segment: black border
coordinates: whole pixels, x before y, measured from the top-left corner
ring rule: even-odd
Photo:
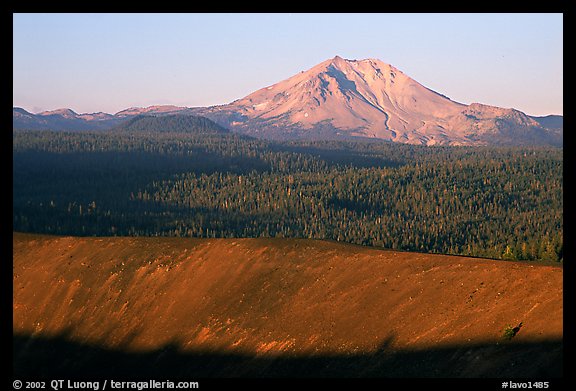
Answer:
[[[200,389],[222,389],[242,387],[253,389],[269,389],[280,386],[291,388],[310,388],[339,387],[355,389],[399,389],[403,387],[417,387],[424,390],[433,387],[458,390],[467,389],[500,390],[503,381],[512,380],[518,382],[531,380],[550,381],[550,390],[566,389],[569,383],[575,387],[574,376],[573,334],[576,329],[574,322],[575,277],[574,272],[575,264],[573,247],[572,232],[569,224],[564,224],[565,240],[564,254],[568,261],[564,269],[564,378],[558,379],[403,379],[200,379],[188,379],[200,382]],[[67,1],[35,3],[26,2],[13,3],[2,19],[2,24],[7,31],[5,36],[13,36],[12,13],[47,12],[144,12],[148,13],[189,12],[230,12],[234,13],[255,12],[317,12],[321,13],[366,12],[362,9],[354,10],[349,3],[342,3],[345,9],[338,10],[336,3],[287,2],[280,4],[273,2],[262,4],[250,2],[238,2],[231,4],[208,2],[197,4],[190,2],[165,2],[161,4],[141,2],[137,4],[117,3],[112,7],[99,3],[84,3]],[[369,8],[372,12],[395,13],[401,12],[436,13],[442,12],[463,13],[563,13],[566,26],[571,30],[569,5],[572,1],[500,1],[488,0],[474,3],[463,1],[457,3],[428,1],[420,3],[396,1],[362,5],[361,8]],[[12,256],[12,218],[6,215],[1,225],[3,259],[1,272],[2,310],[0,335],[3,339],[3,355],[12,352],[10,316],[6,316],[12,305],[12,268],[7,259]],[[2,156],[7,160],[4,165],[12,184],[12,165],[11,134],[7,123],[3,133],[2,148],[6,148]],[[565,127],[568,131],[564,144],[564,151],[571,150],[573,127],[572,114],[565,115]],[[575,165],[568,159],[569,169],[563,172],[569,176],[565,184],[569,195],[572,182],[569,178]],[[10,375],[2,379],[3,389],[11,390],[14,377]],[[571,217],[573,207],[569,197],[564,204],[569,217]],[[571,69],[565,65],[564,86],[570,78]],[[9,194],[10,210],[12,206],[12,193]],[[564,218],[564,222],[572,222],[573,218]],[[565,33],[564,38],[575,36]],[[2,209],[8,215],[8,207]],[[83,5],[91,8],[82,10]],[[6,85],[6,96],[9,90]],[[6,123],[9,117],[6,113]]]

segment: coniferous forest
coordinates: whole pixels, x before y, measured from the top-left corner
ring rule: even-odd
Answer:
[[[563,150],[550,147],[430,147],[381,142],[357,141],[318,141],[274,142],[250,138],[231,133],[207,120],[173,116],[162,119],[144,117],[108,131],[87,132],[13,131],[13,229],[17,231],[64,235],[220,237],[295,237],[325,239],[400,250],[465,255],[503,259],[563,261]]]

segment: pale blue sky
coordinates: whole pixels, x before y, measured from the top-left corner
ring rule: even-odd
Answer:
[[[533,115],[563,114],[563,14],[344,14],[294,14],[13,14],[13,104],[33,112],[68,107],[80,113],[103,111],[113,113],[129,107],[168,104],[187,106],[204,106],[229,103],[261,88],[285,79],[335,55],[350,59],[376,58],[393,65],[423,85],[462,103],[477,102],[504,107],[512,107]]]

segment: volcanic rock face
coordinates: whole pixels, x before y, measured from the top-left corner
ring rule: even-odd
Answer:
[[[372,137],[395,141],[409,141],[420,142],[417,135],[430,126],[425,121],[440,120],[458,113],[465,107],[448,99],[422,86],[395,68],[378,60],[349,61],[336,57],[316,66],[308,71],[266,88],[260,90],[230,105],[244,116],[269,122],[281,120],[287,125],[296,124],[303,129],[309,130],[320,123],[325,122],[354,136]]]
[[[454,101],[425,87],[394,67],[377,59],[349,60],[336,56],[290,78],[257,91],[228,105],[218,106],[203,110],[202,114],[238,131],[267,138],[295,138],[305,137],[320,138],[365,137],[412,144],[479,145],[508,143],[509,133],[527,133],[527,143],[541,143],[562,144],[562,133],[547,131],[539,123],[517,110],[494,107],[475,103],[468,106]],[[523,144],[523,139],[517,139],[514,143]],[[534,132],[538,132],[538,137],[533,137]]]

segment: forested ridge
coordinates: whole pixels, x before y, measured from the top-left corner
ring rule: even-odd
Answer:
[[[15,231],[73,235],[146,235],[210,237],[299,237],[336,240],[365,245],[413,251],[467,255],[502,259],[563,260],[562,149],[542,147],[503,148],[489,147],[427,147],[381,142],[308,141],[279,143],[248,138],[214,128],[208,123],[187,123],[173,118],[173,126],[149,118],[147,126],[131,123],[132,128],[93,132],[13,131],[13,223]],[[188,131],[193,126],[203,126],[199,131]]]

